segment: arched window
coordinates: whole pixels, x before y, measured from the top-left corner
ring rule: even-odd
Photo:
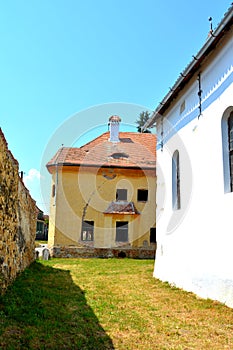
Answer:
[[[233,192],[233,111],[230,112],[226,111],[222,119],[222,141],[223,161],[224,183],[224,193]]]
[[[230,190],[232,193],[233,189],[233,113],[232,111],[228,119],[228,138],[229,156],[229,161],[230,179]]]
[[[178,150],[176,150],[173,155],[172,160],[172,202],[173,210],[178,210],[181,208],[180,183],[180,167],[179,154]]]

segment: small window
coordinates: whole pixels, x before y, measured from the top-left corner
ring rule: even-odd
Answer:
[[[180,114],[182,114],[184,112],[185,108],[185,102],[184,100],[180,106]]]
[[[128,158],[129,156],[125,153],[114,153],[110,156],[115,159],[119,159]]]
[[[134,143],[132,139],[127,137],[125,138],[120,138],[120,141],[124,143]]]
[[[82,229],[81,240],[84,241],[93,241],[94,239],[94,221],[83,221],[82,225]]]
[[[37,217],[38,220],[44,220],[44,215],[42,211],[39,211]]]
[[[116,222],[116,242],[128,242],[128,222]]]
[[[127,199],[127,189],[117,189],[116,196],[116,200],[119,201],[126,201]]]
[[[156,243],[156,228],[154,227],[152,228],[150,228],[150,243]]]
[[[55,185],[54,183],[52,186],[52,197],[55,197],[56,190]]]
[[[137,198],[138,201],[144,202],[148,201],[148,190],[144,189],[138,189]]]
[[[172,160],[172,202],[173,210],[179,210],[181,207],[180,188],[180,167],[179,154],[178,150],[176,150],[173,155]]]

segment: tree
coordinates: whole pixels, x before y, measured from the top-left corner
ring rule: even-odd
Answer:
[[[138,132],[142,132],[142,129],[142,128],[145,124],[150,118],[150,113],[148,111],[144,111],[142,112],[141,112],[137,120],[136,119],[137,128]],[[147,129],[146,128],[143,132],[144,133],[150,133],[152,132]]]

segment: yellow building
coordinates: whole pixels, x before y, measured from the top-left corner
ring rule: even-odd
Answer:
[[[109,119],[110,131],[103,134],[80,148],[70,148],[62,147],[48,163],[47,168],[52,176],[51,203],[48,244],[55,256],[80,255],[82,251],[86,252],[92,248],[98,256],[100,249],[122,249],[126,251],[126,256],[129,256],[129,251],[134,249],[155,250],[156,238],[155,218],[156,214],[156,170],[155,166],[156,150],[156,139],[155,135],[148,133],[119,132],[120,117],[112,115]]]

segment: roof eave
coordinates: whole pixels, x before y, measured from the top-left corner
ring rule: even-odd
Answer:
[[[173,100],[175,99],[178,94],[183,88],[188,81],[192,78],[195,72],[199,69],[201,64],[203,60],[205,60],[207,55],[215,48],[217,44],[228,30],[229,30],[232,25],[233,19],[233,5],[228,11],[216,29],[211,35],[210,37],[202,47],[201,49],[193,59],[190,63],[181,74],[173,86],[164,98],[160,103],[153,113],[151,117],[145,124],[142,129],[144,130],[152,126],[163,114],[168,108]]]
[[[122,215],[140,215],[140,213],[138,212],[123,212],[113,211],[111,212],[105,212],[102,214],[107,215],[111,215],[115,214]]]
[[[152,170],[156,170],[156,166],[132,166],[114,165],[98,164],[94,164],[76,163],[55,163],[51,164],[48,164],[46,165],[47,169],[51,174],[52,172],[52,168],[65,167],[65,166],[70,167],[81,167],[79,166],[86,167],[113,168],[118,168],[133,169],[137,169]]]

